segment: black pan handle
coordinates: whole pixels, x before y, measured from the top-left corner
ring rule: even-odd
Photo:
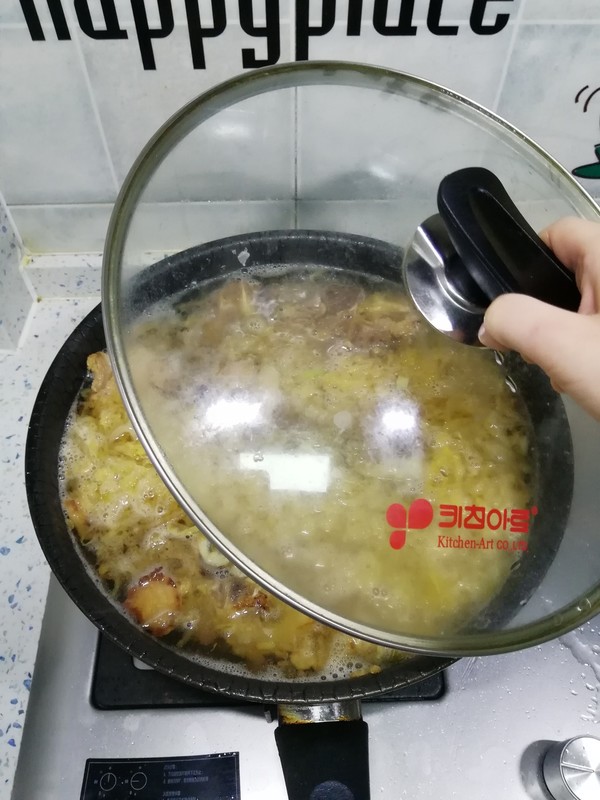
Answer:
[[[459,256],[452,264],[453,275],[447,276],[459,291],[467,295],[482,292],[488,303],[501,294],[511,292],[521,292],[567,310],[577,311],[581,298],[573,274],[566,268],[538,236],[518,210],[499,179],[486,168],[470,167],[451,173],[441,181],[438,192],[438,208],[452,242]],[[464,267],[469,275],[460,274]]]
[[[368,725],[361,719],[348,721],[295,723],[279,725],[275,732],[275,736],[285,779],[289,800],[369,800]]]

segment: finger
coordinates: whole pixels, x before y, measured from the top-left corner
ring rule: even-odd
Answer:
[[[540,237],[552,250],[560,261],[575,272],[577,283],[582,296],[582,302],[579,310],[583,313],[594,313],[600,311],[600,224],[583,219],[567,217],[554,223],[540,233]]]
[[[540,366],[548,375],[556,389],[568,393],[590,413],[600,420],[600,316],[582,315],[560,309],[524,295],[507,294],[499,297],[489,306],[484,319],[484,332],[481,340],[489,346],[515,350],[526,360]]]
[[[566,217],[553,223],[541,232],[540,236],[562,262],[573,270],[580,262],[585,259],[588,253],[592,253],[592,262],[600,270],[600,224],[591,221],[573,217]]]

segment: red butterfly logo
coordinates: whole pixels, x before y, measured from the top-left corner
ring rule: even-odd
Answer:
[[[391,547],[395,549],[400,549],[405,545],[407,531],[411,529],[416,530],[422,530],[428,527],[432,523],[434,512],[431,503],[425,499],[417,499],[412,502],[407,510],[403,504],[397,503],[391,504],[388,508],[386,514],[386,519],[389,525],[395,529],[390,535],[389,540]]]

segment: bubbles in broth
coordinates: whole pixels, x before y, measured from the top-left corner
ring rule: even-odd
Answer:
[[[436,511],[444,505],[523,509],[532,497],[532,468],[529,423],[520,399],[506,387],[505,375],[491,354],[452,344],[423,325],[400,288],[389,282],[332,271],[287,269],[278,274],[248,270],[161,307],[132,328],[128,348],[132,379],[148,423],[177,475],[210,522],[261,569],[315,604],[356,622],[410,635],[434,635],[458,629],[483,609],[503,585],[520,553],[495,549],[447,549],[438,547],[439,519],[423,530],[408,531],[403,548],[391,549],[387,508],[425,498]],[[335,632],[281,602],[242,574],[197,530],[158,477],[129,424],[105,356],[96,353],[89,362],[94,378],[70,424],[64,449],[64,503],[68,521],[94,557],[96,573],[135,620],[195,658],[212,653],[235,658],[248,669],[294,677],[345,675],[374,671],[400,654]],[[463,530],[460,536],[480,538],[482,532]],[[502,530],[484,534],[492,538],[511,535]]]

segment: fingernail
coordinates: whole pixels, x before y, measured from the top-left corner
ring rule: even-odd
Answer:
[[[486,329],[484,324],[482,324],[478,332],[478,338],[484,345],[485,343]]]

